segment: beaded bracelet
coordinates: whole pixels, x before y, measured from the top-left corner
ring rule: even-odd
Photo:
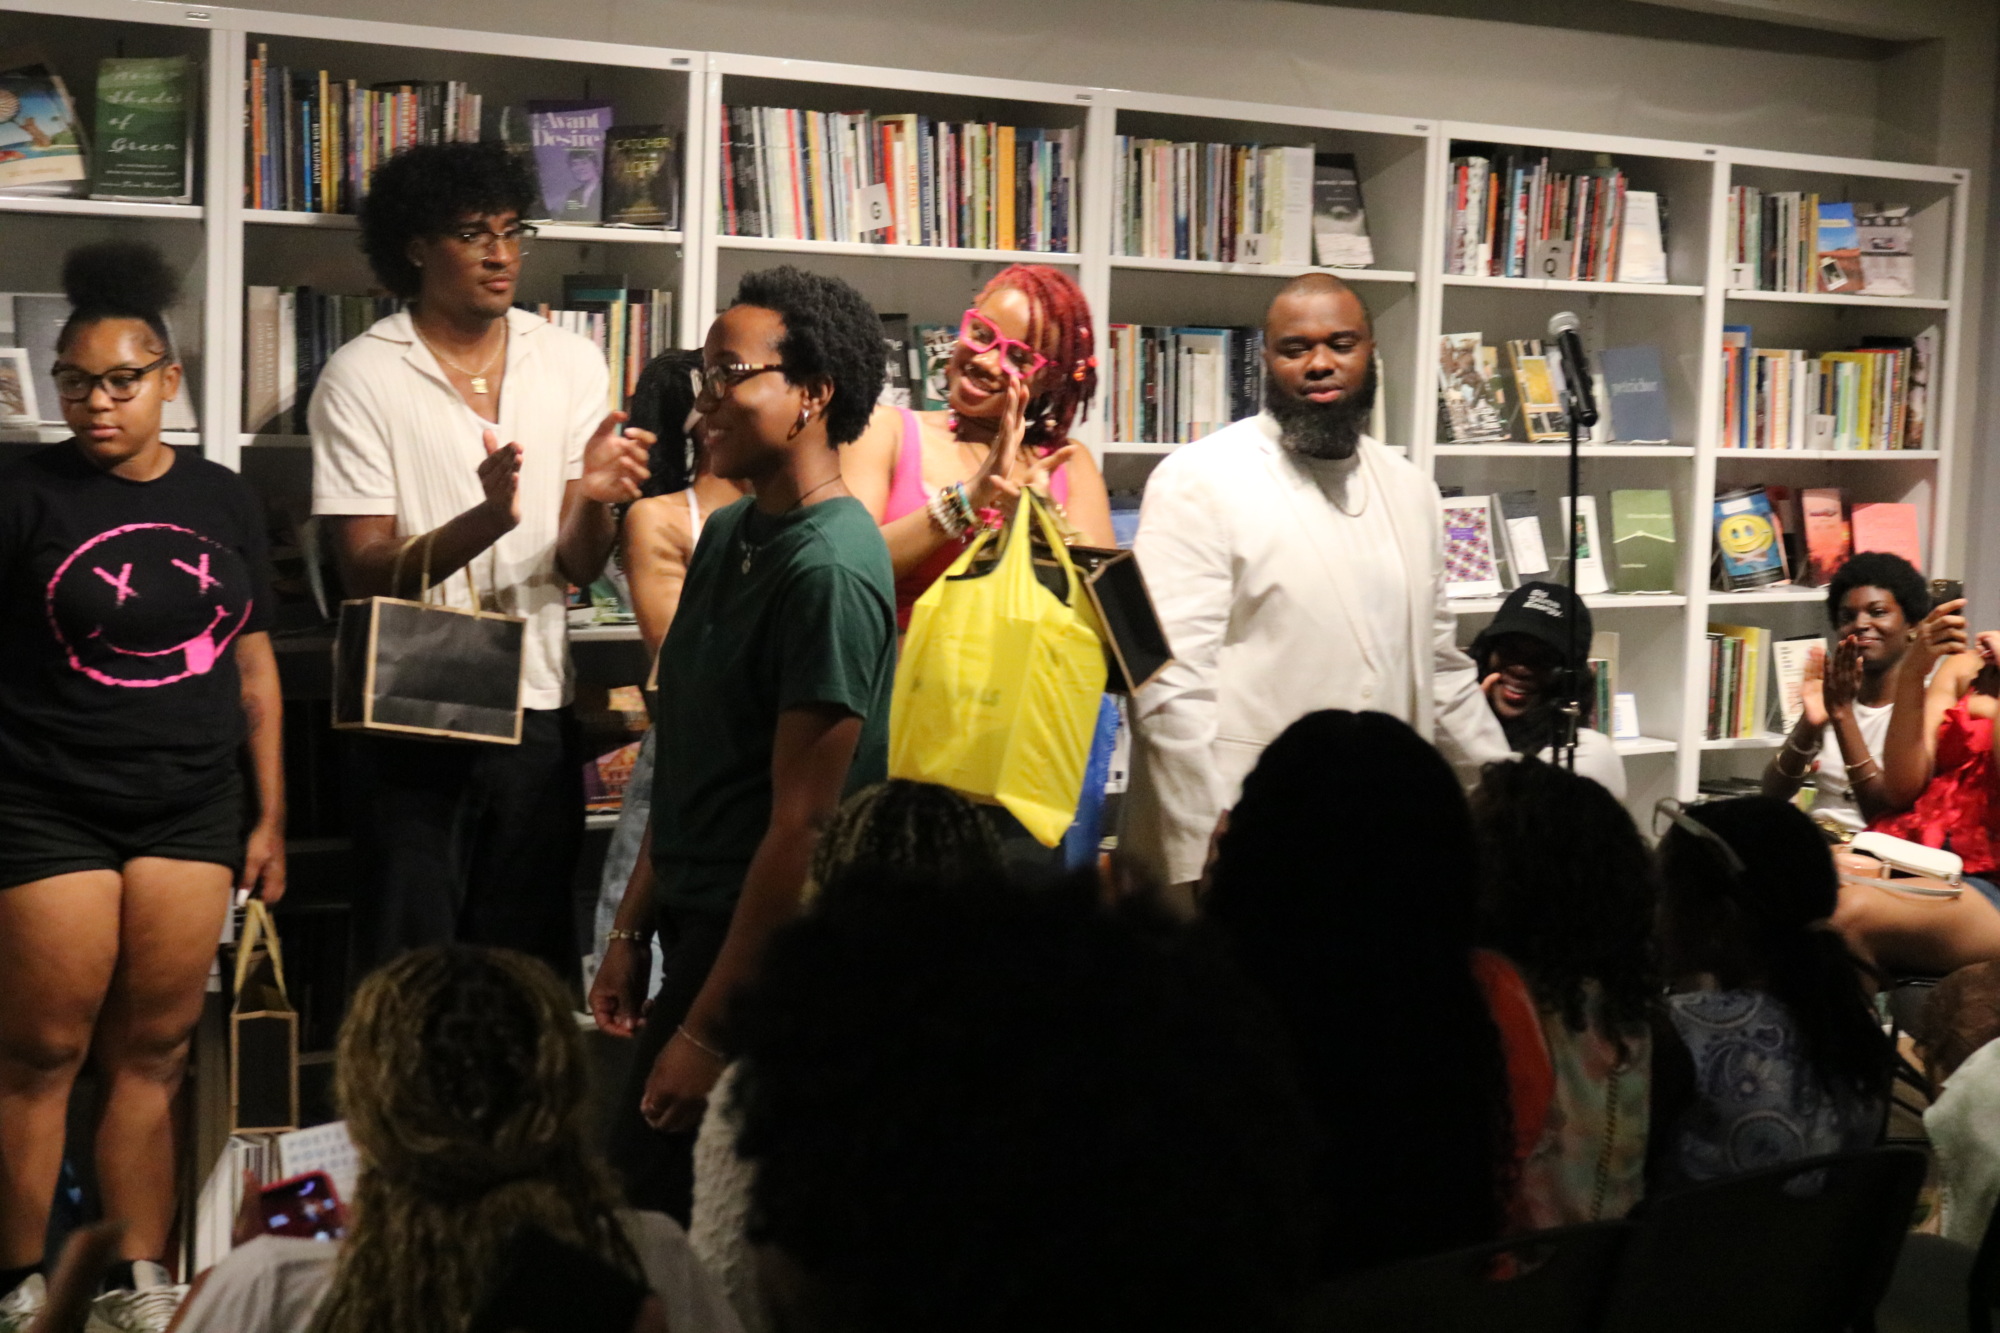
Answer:
[[[926,502],[926,511],[933,525],[948,539],[961,540],[965,533],[964,525],[948,497],[948,488],[943,488]]]

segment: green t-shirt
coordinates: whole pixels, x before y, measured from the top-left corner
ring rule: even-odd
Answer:
[[[653,790],[653,854],[659,902],[670,909],[731,910],[750,862],[768,827],[772,802],[771,765],[778,717],[786,709],[813,703],[836,705],[860,717],[863,729],[847,779],[848,792],[886,777],[889,717],[897,644],[893,568],[879,528],[862,503],[842,496],[774,519],[757,513],[749,498],[723,509],[705,523],[659,663],[660,731]]]

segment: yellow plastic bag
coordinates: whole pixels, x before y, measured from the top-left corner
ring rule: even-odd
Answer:
[[[1001,533],[984,533],[915,604],[897,672],[891,709],[890,776],[940,785],[1007,809],[1044,845],[1055,847],[1075,816],[1106,677],[1103,641],[1079,577],[1042,503],[1029,494]],[[1067,596],[1060,599],[1037,579],[1029,523],[1038,524],[1066,580]],[[983,554],[994,541],[1002,543],[997,561]]]

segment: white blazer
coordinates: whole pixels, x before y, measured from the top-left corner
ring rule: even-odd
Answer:
[[[1148,870],[1174,885],[1199,878],[1213,828],[1268,744],[1301,715],[1323,709],[1391,712],[1433,740],[1469,786],[1483,763],[1507,757],[1509,749],[1464,653],[1458,648],[1456,619],[1446,600],[1440,494],[1425,474],[1372,439],[1362,438],[1358,467],[1368,494],[1385,500],[1406,577],[1411,643],[1399,656],[1413,665],[1415,681],[1380,680],[1328,538],[1328,501],[1309,472],[1280,442],[1275,419],[1261,413],[1177,450],[1157,467],[1147,485],[1135,549],[1175,661],[1134,700],[1135,744],[1121,843]]]

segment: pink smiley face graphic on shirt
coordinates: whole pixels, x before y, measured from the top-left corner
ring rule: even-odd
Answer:
[[[247,623],[252,609],[247,572],[237,551],[189,528],[167,523],[138,523],[113,528],[86,541],[61,562],[47,585],[44,612],[71,666],[98,683],[120,688],[152,688],[207,674]]]

